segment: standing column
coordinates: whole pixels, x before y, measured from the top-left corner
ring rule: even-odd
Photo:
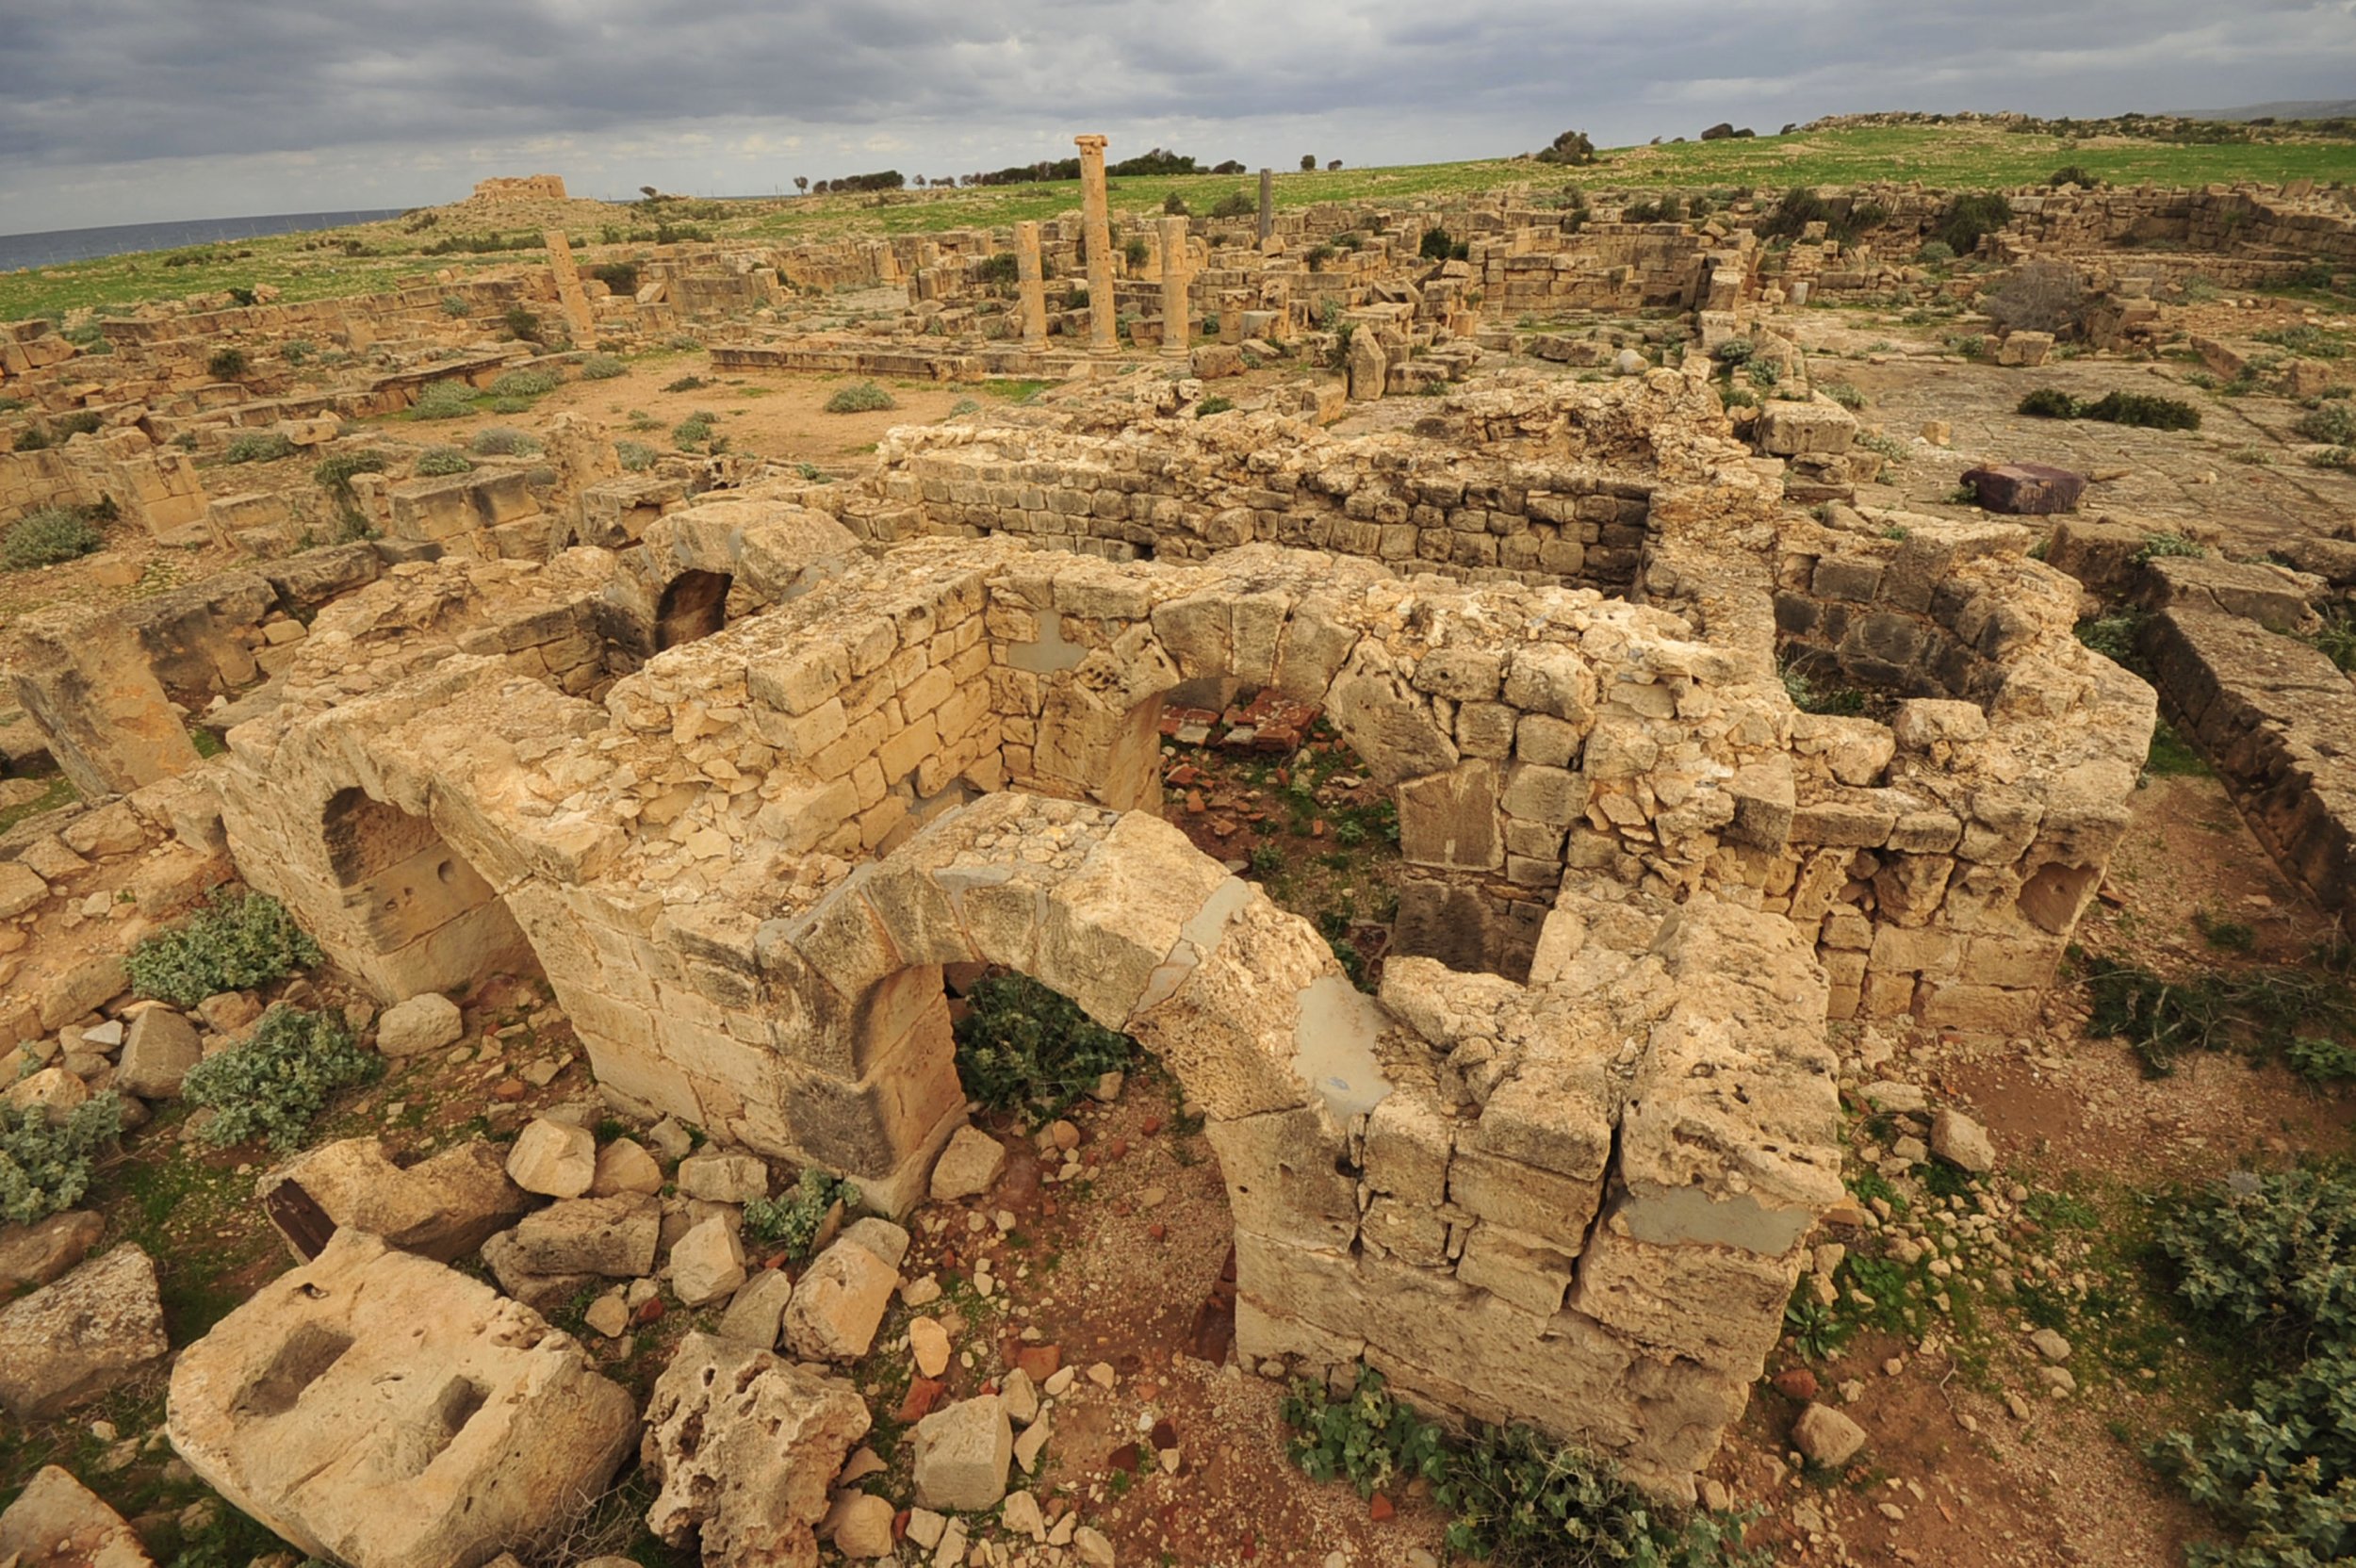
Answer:
[[[1090,351],[1107,354],[1119,351],[1104,154],[1109,139],[1092,134],[1074,138],[1080,154],[1084,228],[1090,312]]]
[[[1272,234],[1274,222],[1272,172],[1266,167],[1259,172],[1259,194],[1257,222],[1257,239],[1264,245]]]
[[[573,261],[566,234],[560,230],[544,230],[544,242],[547,248],[559,299],[576,341],[585,345],[594,337],[595,318]]]
[[[1040,225],[1036,221],[1019,221],[1014,226],[1014,241],[1018,270],[1023,346],[1027,352],[1043,352],[1047,347],[1044,290],[1040,248]]]
[[[1173,216],[1160,219],[1163,333],[1161,352],[1166,356],[1186,357],[1190,353],[1188,220]]]

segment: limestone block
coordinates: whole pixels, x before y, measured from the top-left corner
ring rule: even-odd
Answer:
[[[522,1268],[536,1274],[593,1274],[613,1278],[634,1278],[653,1272],[661,1230],[661,1208],[653,1197],[639,1193],[624,1193],[610,1197],[561,1200],[525,1217],[515,1227],[513,1235],[515,1260]]]
[[[255,1195],[298,1258],[317,1257],[331,1233],[346,1227],[381,1237],[393,1247],[447,1263],[466,1256],[524,1214],[530,1199],[506,1174],[499,1147],[482,1139],[470,1140],[404,1168],[393,1161],[378,1138],[345,1139],[317,1148],[261,1177]]]
[[[54,1415],[97,1397],[164,1359],[169,1349],[155,1265],[138,1246],[127,1243],[0,1309],[0,1405],[24,1421]]]
[[[114,1086],[146,1100],[176,1099],[185,1075],[203,1056],[196,1031],[184,1015],[165,1005],[147,1008],[134,1018],[125,1036]]]
[[[735,1293],[716,1330],[724,1337],[773,1350],[778,1343],[784,1311],[791,1298],[794,1284],[782,1269],[765,1268],[757,1272]]]
[[[0,862],[0,919],[11,919],[34,907],[49,895],[47,885],[40,875],[17,860]]]
[[[13,1224],[0,1226],[0,1296],[11,1295],[21,1287],[46,1285],[83,1261],[105,1233],[104,1217],[90,1211],[66,1211],[28,1225]]]
[[[661,1166],[647,1151],[634,1139],[617,1138],[598,1149],[591,1190],[593,1196],[604,1197],[626,1192],[658,1194],[664,1183]]]
[[[1003,1404],[995,1396],[982,1396],[933,1412],[918,1423],[914,1432],[914,1500],[918,1506],[941,1511],[981,1511],[996,1507],[1005,1494],[1007,1472],[1012,1457],[1012,1430]]]
[[[577,1198],[588,1192],[596,1177],[596,1147],[594,1135],[584,1128],[541,1117],[529,1123],[519,1135],[505,1163],[508,1175],[525,1191],[554,1198]]]
[[[1849,1463],[1867,1444],[1867,1432],[1851,1418],[1828,1406],[1810,1402],[1803,1411],[1792,1428],[1793,1446],[1811,1462],[1836,1471]]]
[[[2074,512],[2086,482],[2083,475],[2046,465],[2023,462],[1974,467],[1962,474],[1962,482],[1973,490],[1982,508],[2005,515],[2041,515]]]
[[[1771,400],[1761,410],[1753,431],[1762,452],[1774,456],[1836,457],[1847,451],[1857,431],[1857,420],[1845,409],[1828,400],[1806,402]]]
[[[1446,869],[1496,870],[1503,864],[1503,843],[1498,813],[1498,782],[1497,767],[1488,760],[1475,759],[1401,784],[1398,792],[1401,854],[1410,863]]]
[[[734,1221],[729,1217],[715,1214],[694,1226],[673,1245],[669,1261],[672,1287],[682,1305],[694,1308],[732,1294],[746,1279],[745,1262]]]
[[[956,1130],[932,1170],[929,1192],[934,1201],[954,1201],[989,1193],[1006,1166],[1006,1148],[995,1138],[970,1125]]]
[[[661,1486],[646,1517],[650,1530],[674,1546],[698,1545],[703,1562],[733,1568],[814,1568],[819,1557],[813,1527],[827,1514],[830,1483],[871,1423],[865,1402],[848,1382],[785,1361],[763,1348],[693,1332],[682,1340],[649,1397],[641,1458]]]
[[[598,1375],[579,1345],[524,1306],[453,1270],[354,1231],[342,1231],[314,1261],[270,1282],[180,1356],[172,1379],[166,1425],[174,1449],[226,1499],[308,1554],[364,1568],[446,1568],[528,1545],[557,1519],[600,1491],[628,1452],[637,1427],[629,1393]]]
[[[2017,330],[2005,335],[1999,347],[1998,364],[2006,367],[2037,368],[2044,364],[2054,344],[2054,336],[2051,333]]]
[[[753,1155],[706,1152],[692,1155],[679,1164],[675,1174],[680,1192],[709,1201],[741,1205],[769,1196],[769,1171],[764,1162]]]
[[[54,1464],[41,1467],[13,1504],[0,1513],[0,1562],[23,1564],[23,1568],[153,1568],[153,1560],[137,1533],[117,1512],[63,1469]]]
[[[1933,1152],[1971,1173],[1987,1174],[1994,1169],[1996,1159],[1995,1148],[1986,1129],[1973,1119],[1949,1107],[1941,1107],[1933,1119],[1930,1147]]]
[[[18,1081],[0,1095],[0,1107],[19,1112],[35,1108],[42,1110],[51,1125],[63,1125],[74,1109],[90,1099],[89,1089],[81,1078],[62,1066],[53,1066],[38,1070]]]
[[[785,1311],[783,1331],[787,1347],[801,1359],[849,1363],[866,1355],[898,1282],[897,1264],[888,1262],[858,1238],[846,1233],[827,1248],[802,1276]]]
[[[440,993],[427,992],[408,999],[385,1010],[377,1021],[377,1048],[384,1056],[400,1058],[439,1049],[456,1041],[463,1033],[463,1015],[455,1004]]]

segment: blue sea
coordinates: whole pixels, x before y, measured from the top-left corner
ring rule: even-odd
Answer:
[[[270,215],[109,226],[0,236],[0,271],[134,253],[172,250],[256,237],[330,228],[396,217],[406,208]]]

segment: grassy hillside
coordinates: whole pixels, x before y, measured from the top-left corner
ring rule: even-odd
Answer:
[[[1761,191],[1898,178],[1953,189],[2038,184],[2061,166],[2074,164],[2111,183],[2195,185],[2243,180],[2356,181],[2356,140],[2188,145],[2119,137],[2067,139],[1972,124],[1879,127],[1610,150],[1596,166],[1578,172],[1506,159],[1315,172],[1278,172],[1275,195],[1281,207],[1333,202],[1434,203],[1512,186],[1552,189],[1572,179],[1593,189],[1752,187]],[[369,253],[352,256],[319,235],[274,236],[219,246],[195,264],[168,267],[160,254],[115,257],[0,275],[0,319],[13,319],[270,284],[295,302],[431,282],[439,270],[512,265],[531,253],[427,256],[422,246],[464,228],[455,218],[431,231],[408,233],[396,221],[330,232],[358,241]],[[785,242],[853,233],[930,232],[1052,218],[1077,205],[1075,182],[916,192],[884,202],[859,196],[695,204],[694,222],[714,237],[755,237]],[[1121,212],[1156,211],[1173,191],[1199,214],[1231,192],[1256,193],[1256,175],[1116,178],[1112,200]],[[625,228],[644,222],[643,209],[615,205],[605,210]],[[596,234],[575,221],[576,243],[594,241]]]

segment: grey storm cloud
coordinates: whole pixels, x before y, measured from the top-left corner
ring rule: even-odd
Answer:
[[[877,164],[862,151],[898,149],[902,166],[953,172],[1054,155],[1077,128],[1181,137],[1186,151],[1262,160],[1329,123],[1355,163],[1527,151],[1571,125],[1609,142],[1694,132],[1719,118],[1760,125],[1875,106],[2095,113],[2344,94],[2356,75],[2356,0],[2017,0],[1936,5],[1909,0],[337,0],[300,7],[274,0],[0,0],[0,230],[72,211],[77,180],[114,193],[217,190],[223,201],[266,179],[310,202],[338,206],[355,170],[387,192],[385,167],[416,162],[410,199],[447,199],[450,172],[512,163],[536,148],[597,158],[601,142],[660,166],[670,156],[724,182],[786,139],[818,177]],[[684,151],[697,131],[740,146]]]

